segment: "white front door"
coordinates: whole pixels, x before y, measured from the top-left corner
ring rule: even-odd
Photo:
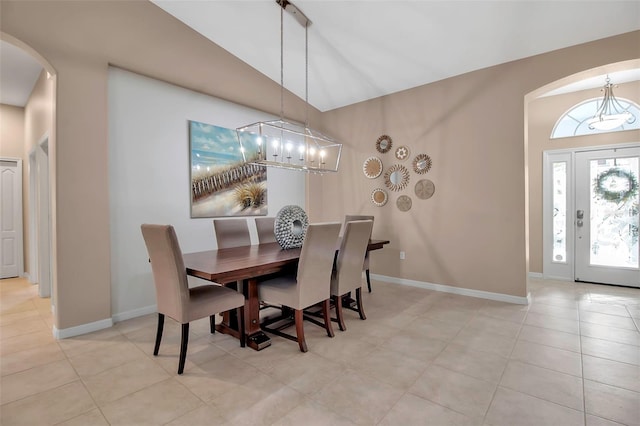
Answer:
[[[639,202],[640,198],[638,187],[640,147],[633,147],[581,152],[575,152],[575,202],[573,215],[575,246],[575,280],[579,281],[640,287],[639,242]]]
[[[22,274],[22,186],[22,173],[21,160],[7,159],[0,159],[0,223],[0,278],[16,277]]]

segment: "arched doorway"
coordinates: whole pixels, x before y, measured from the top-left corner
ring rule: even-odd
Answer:
[[[55,227],[53,209],[55,202],[52,196],[55,192],[55,101],[56,79],[53,67],[44,58],[28,45],[5,33],[0,33],[0,41],[3,51],[3,59],[7,68],[3,68],[3,85],[20,88],[10,102],[17,108],[22,108],[24,125],[20,150],[18,152],[24,163],[23,184],[25,220],[23,221],[25,277],[31,282],[39,285],[39,297],[51,297],[51,304],[55,305],[55,277],[53,270]],[[24,80],[26,74],[33,74],[31,82]]]
[[[602,98],[601,89],[608,74],[615,75],[631,75],[628,79],[617,79],[616,96],[638,102],[637,96],[640,91],[640,60],[632,60],[599,67],[573,75],[549,84],[525,96],[525,119],[527,123],[525,135],[529,175],[527,188],[529,203],[528,243],[530,264],[529,268],[530,276],[571,280],[582,278],[575,275],[573,236],[567,235],[566,242],[569,253],[557,259],[552,259],[553,234],[549,224],[550,219],[544,220],[549,202],[544,196],[545,183],[544,176],[544,160],[550,152],[565,156],[557,164],[572,165],[565,172],[572,180],[574,176],[573,161],[576,152],[608,148],[633,146],[640,143],[640,132],[637,128],[614,133],[606,133],[578,135],[554,139],[550,137],[560,117],[577,105],[589,99]],[[573,205],[567,205],[567,227],[574,227],[576,210]],[[573,194],[573,189],[567,187],[567,192]],[[590,278],[584,281],[595,281]]]

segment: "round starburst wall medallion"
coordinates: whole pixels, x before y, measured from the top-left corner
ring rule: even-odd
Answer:
[[[410,155],[410,151],[408,147],[404,146],[401,146],[397,148],[395,152],[395,156],[399,161],[403,161],[407,159]]]
[[[413,171],[419,174],[423,174],[428,172],[432,166],[432,160],[428,155],[424,154],[418,154],[413,161]]]

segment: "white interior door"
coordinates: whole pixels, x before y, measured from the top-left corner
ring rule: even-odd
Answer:
[[[22,169],[20,160],[8,159],[0,159],[0,234],[0,278],[18,277],[23,273],[22,268],[23,262],[22,255]]]
[[[638,190],[640,147],[632,147],[575,153],[575,211],[573,212],[575,228],[575,280],[580,281],[640,287],[639,245],[638,241],[640,196]]]

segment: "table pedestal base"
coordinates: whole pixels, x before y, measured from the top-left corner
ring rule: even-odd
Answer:
[[[255,350],[259,351],[270,346],[271,346],[271,340],[264,332],[260,331],[247,337],[246,344],[250,347]]]

